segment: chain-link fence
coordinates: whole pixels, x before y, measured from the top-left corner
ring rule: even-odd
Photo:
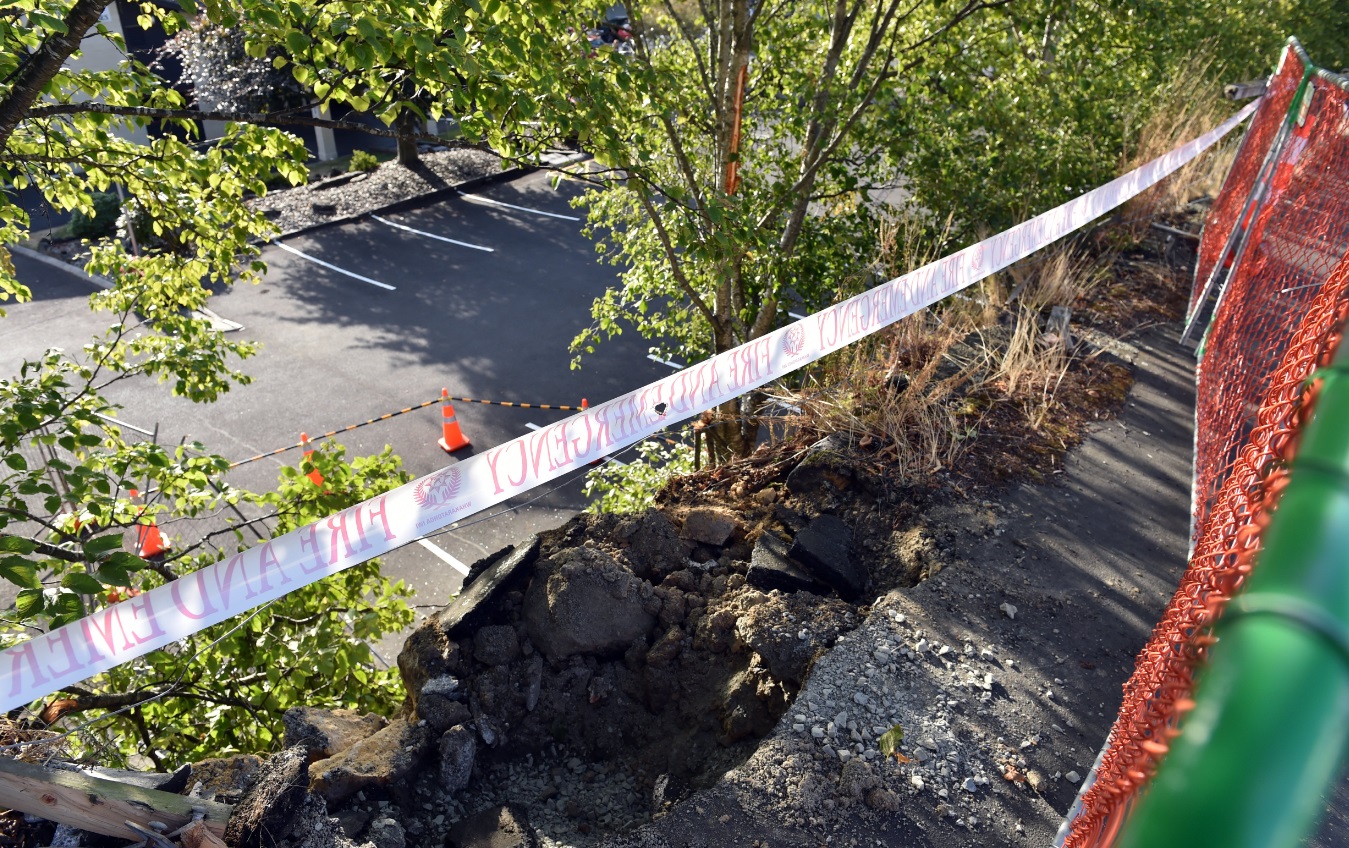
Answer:
[[[1280,469],[1291,457],[1307,407],[1308,381],[1315,369],[1328,363],[1338,347],[1349,305],[1349,79],[1317,69],[1295,41],[1291,40],[1221,192],[1212,207],[1202,239],[1187,334],[1197,335],[1211,311],[1198,351],[1192,552],[1189,566],[1125,687],[1123,703],[1089,787],[1069,823],[1063,844],[1077,848],[1112,845],[1133,804],[1177,734],[1178,721],[1193,704],[1194,675],[1207,656],[1213,625],[1252,569],[1263,531],[1287,478]]]

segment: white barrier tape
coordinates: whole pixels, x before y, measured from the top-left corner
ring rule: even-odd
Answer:
[[[1214,130],[1105,185],[993,237],[677,373],[416,480],[394,490],[0,652],[0,710],[7,711],[161,647],[301,587],[415,541],[432,532],[635,443],[677,421],[688,419],[839,349],[1009,265],[1086,224],[1170,174],[1218,140],[1252,112],[1258,100]]]

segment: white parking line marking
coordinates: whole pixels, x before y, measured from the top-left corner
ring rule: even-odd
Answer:
[[[463,193],[461,192],[459,196],[467,200],[481,202],[543,216],[574,221],[580,221],[580,217],[549,212],[532,208],[514,205],[480,195]]]
[[[531,430],[536,431],[542,430],[543,428],[535,424],[527,422],[525,426]],[[625,463],[612,457],[607,457],[608,461],[616,465],[625,466]],[[596,463],[600,462],[602,460],[596,460]]]
[[[391,227],[407,231],[415,234],[464,247],[487,252],[495,252],[495,248],[478,245],[457,240],[403,225],[376,215],[369,215],[370,218]]]
[[[648,354],[648,359],[657,363],[665,365],[675,370],[680,370],[685,367],[674,361],[663,359],[653,354]]]
[[[470,569],[457,559],[438,546],[425,539],[419,539],[417,542],[440,559],[465,576],[469,574]]]
[[[284,250],[316,264],[336,272],[390,291],[395,291],[395,287],[344,269],[310,255],[280,242],[272,242],[278,247]]]
[[[796,313],[788,311],[789,317],[799,320],[805,320],[806,316]]]

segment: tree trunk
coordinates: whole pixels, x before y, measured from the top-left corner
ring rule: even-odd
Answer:
[[[420,164],[417,137],[420,133],[420,124],[417,115],[410,110],[405,109],[398,116],[395,122],[395,126],[399,131],[397,142],[397,162],[402,165],[410,167]]]
[[[7,97],[0,101],[0,150],[5,147],[14,130],[27,115],[34,102],[40,97],[42,90],[79,46],[83,37],[97,22],[102,11],[111,4],[111,0],[80,0],[71,9],[64,21],[68,32],[51,34],[37,50],[22,59],[17,69]]]

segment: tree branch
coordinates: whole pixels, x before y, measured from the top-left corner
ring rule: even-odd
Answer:
[[[407,137],[395,130],[373,127],[360,123],[293,114],[288,110],[277,112],[200,111],[189,109],[169,109],[145,107],[119,106],[89,101],[37,107],[29,110],[27,117],[38,117],[84,113],[94,113],[159,120],[210,120],[261,125],[266,124],[304,126],[355,131],[375,136],[395,139]],[[411,137],[415,140],[455,147],[487,150],[484,146],[462,141],[449,141],[440,137],[424,133],[419,133]]]
[[[48,543],[31,540],[25,540],[36,546],[35,552],[49,558],[56,559],[71,563],[84,563],[88,560],[81,552],[71,551]],[[21,538],[10,534],[0,534],[0,539],[11,538]],[[13,510],[6,509],[2,511],[13,514],[17,512]]]
[[[715,329],[718,325],[714,314],[703,299],[687,280],[680,265],[678,254],[673,245],[658,212],[644,192],[638,192],[638,198],[653,224],[671,269],[672,275],[676,282],[709,322],[710,326]]]

